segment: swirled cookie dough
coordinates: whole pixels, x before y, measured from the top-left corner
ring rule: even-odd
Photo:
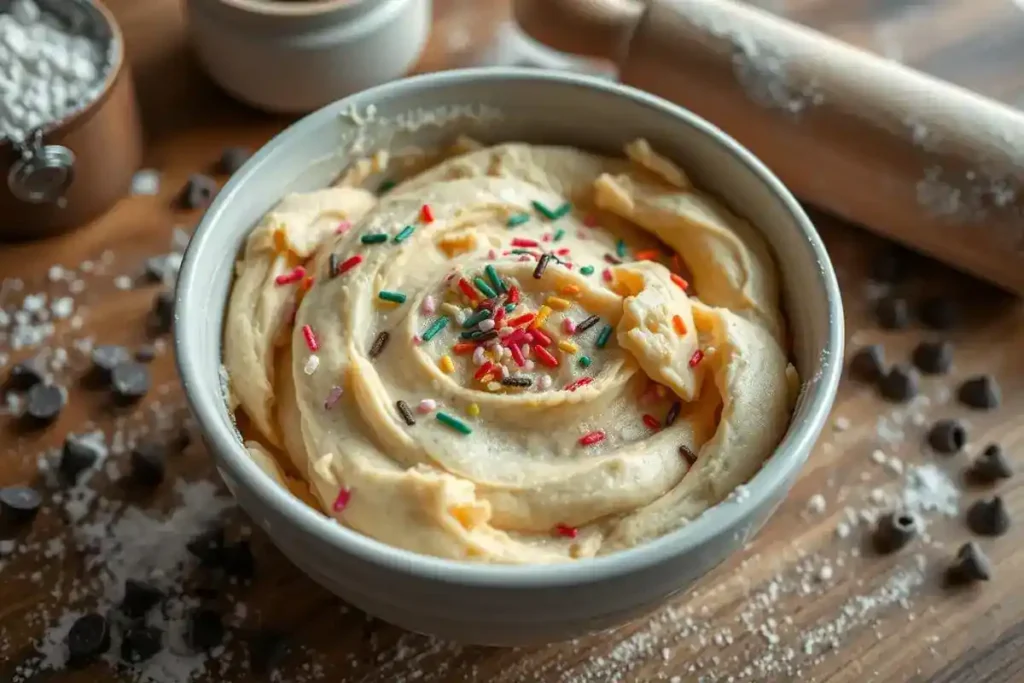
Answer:
[[[555,562],[623,550],[681,527],[750,478],[773,451],[788,425],[794,398],[774,267],[764,242],[748,223],[693,187],[685,173],[639,141],[627,147],[625,160],[604,158],[570,148],[510,144],[474,150],[441,162],[379,197],[345,186],[286,198],[253,232],[239,262],[225,330],[225,358],[233,401],[249,423],[253,458],[284,485],[308,484],[307,498],[342,524],[393,546],[446,558],[508,563]]]

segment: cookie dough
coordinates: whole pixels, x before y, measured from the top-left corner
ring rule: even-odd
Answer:
[[[685,172],[640,141],[628,145],[624,159],[605,158],[572,148],[509,144],[472,150],[442,161],[378,197],[358,187],[337,187],[285,198],[254,230],[239,261],[225,329],[224,352],[230,396],[252,456],[271,476],[347,527],[391,545],[443,558],[502,563],[558,562],[623,550],[678,529],[747,481],[773,451],[788,426],[798,383],[787,359],[786,336],[772,256],[755,229],[719,202],[695,189]]]

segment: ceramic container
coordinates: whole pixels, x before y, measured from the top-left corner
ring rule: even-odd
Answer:
[[[99,96],[81,110],[36,130],[31,136],[17,145],[0,138],[0,240],[9,241],[42,238],[78,227],[103,213],[128,192],[132,176],[142,162],[142,132],[130,70],[124,54],[124,40],[115,19],[101,3],[84,0],[39,0],[39,6],[63,18],[76,31],[102,41],[107,47],[108,73]]]
[[[227,487],[276,545],[315,581],[372,615],[412,630],[469,643],[515,645],[548,642],[618,625],[653,609],[688,586],[746,543],[784,498],[799,473],[829,413],[841,373],[843,334],[840,294],[827,254],[814,228],[794,198],[757,159],[712,125],[683,109],[642,92],[591,77],[526,69],[482,69],[444,72],[388,84],[337,102],[298,122],[264,147],[224,188],[198,228],[185,257],[179,280],[175,330],[178,362],[187,397]],[[252,226],[284,193],[325,187],[347,163],[349,148],[431,146],[453,138],[459,132],[490,142],[514,140],[558,142],[618,155],[625,143],[641,135],[739,213],[752,218],[781,262],[784,299],[794,341],[793,358],[805,382],[791,426],[777,450],[744,489],[682,529],[647,544],[617,554],[560,565],[486,566],[427,557],[385,545],[341,526],[303,505],[259,469],[242,448],[225,405],[220,376],[223,313],[233,274],[234,257]]]
[[[431,18],[431,0],[322,0],[318,1],[248,0],[184,0],[188,30],[199,60],[213,80],[231,95],[255,107],[277,113],[307,113],[343,96],[405,76],[416,62],[428,37]]]

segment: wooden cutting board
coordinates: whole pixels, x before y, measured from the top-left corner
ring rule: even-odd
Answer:
[[[915,303],[923,293],[949,291],[967,309],[962,324],[947,334],[957,349],[952,377],[925,380],[920,401],[909,407],[887,405],[868,387],[845,381],[829,426],[790,497],[749,547],[657,613],[618,630],[548,647],[512,651],[460,647],[389,627],[342,605],[290,565],[258,530],[252,535],[258,571],[252,585],[227,586],[213,599],[227,612],[233,641],[206,665],[199,681],[245,683],[268,680],[249,671],[250,636],[272,630],[286,634],[291,644],[277,680],[293,683],[580,683],[670,682],[1017,683],[1024,679],[1024,598],[1017,578],[1024,565],[1024,474],[993,488],[965,488],[958,479],[970,456],[988,442],[1001,442],[1019,470],[1024,471],[1024,356],[1024,315],[1016,302],[984,285],[928,262],[916,262],[915,274],[896,290]],[[12,416],[0,415],[0,487],[35,480],[40,452],[60,445],[65,433],[100,427],[110,434],[138,429],[169,413],[174,428],[184,406],[169,352],[160,355],[152,367],[155,389],[133,416],[112,411],[78,380],[89,363],[75,343],[82,339],[135,346],[146,341],[145,321],[157,288],[140,282],[122,287],[142,272],[144,258],[167,251],[174,225],[192,226],[200,216],[171,209],[171,200],[190,173],[207,169],[224,145],[261,145],[289,122],[256,114],[224,98],[196,69],[185,46],[178,0],[110,0],[127,34],[149,136],[146,165],[162,174],[159,195],[127,198],[108,215],[72,235],[42,243],[0,249],[1,308],[20,308],[27,293],[68,296],[68,282],[50,277],[54,264],[71,270],[89,286],[73,297],[81,325],[59,319],[44,346],[66,348],[70,357],[62,379],[70,389],[70,404],[54,427],[41,433],[23,433]],[[1010,102],[1019,88],[1015,67],[987,54],[989,45],[1010,53],[1019,34],[1008,31],[1017,8],[990,0],[914,3],[889,1],[808,0],[785,4],[794,17],[866,45],[883,25],[897,36],[907,58],[943,67],[951,78],[967,78]],[[0,530],[0,541],[13,540],[15,552],[0,557],[0,681],[51,683],[134,680],[128,674],[100,665],[76,671],[40,670],[38,646],[71,609],[90,607],[94,592],[71,590],[86,570],[65,517],[50,503],[30,531]],[[890,360],[906,360],[919,340],[937,336],[914,326],[903,332],[883,332],[874,325],[870,302],[883,289],[865,276],[881,240],[826,216],[815,215],[843,285],[849,345],[884,342]],[[493,57],[496,37],[509,12],[506,0],[435,0],[438,17],[422,71],[471,65]],[[995,563],[995,578],[986,585],[950,592],[941,577],[957,546],[971,537],[961,521],[968,503],[995,491],[1004,496],[1016,523],[1001,539],[979,539]],[[875,557],[870,553],[868,517],[910,492],[949,510],[950,502],[936,482],[949,482],[959,497],[959,513],[928,512],[928,537],[895,556]],[[219,480],[202,445],[195,442],[170,463],[170,478],[152,498],[130,496],[118,483],[99,478],[96,489],[103,497],[160,515],[176,501],[172,480]],[[969,413],[949,397],[960,378],[987,371],[1002,382],[1003,406],[992,413]],[[970,430],[968,453],[942,459],[922,449],[923,436],[933,419],[962,417]],[[9,327],[0,327],[0,374],[38,348],[12,349]],[[251,524],[238,509],[224,515],[232,535]],[[924,466],[925,481],[915,483],[908,471]],[[986,24],[975,11],[1003,21]],[[111,461],[126,469],[123,453]]]

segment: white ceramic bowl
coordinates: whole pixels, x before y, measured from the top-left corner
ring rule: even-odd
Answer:
[[[307,113],[346,95],[405,76],[416,62],[426,42],[431,22],[431,0],[324,0],[317,2],[270,0],[185,0],[185,14],[191,40],[200,62],[212,79],[231,95],[257,108],[278,113]]]
[[[206,214],[187,251],[179,279],[176,328],[177,357],[187,395],[228,489],[287,557],[320,584],[366,612],[406,628],[468,643],[513,645],[547,642],[617,625],[654,608],[695,581],[744,544],[761,527],[792,486],[829,413],[841,373],[843,336],[840,294],[823,244],[797,202],[766,168],[728,136],[691,113],[642,92],[588,77],[532,70],[498,69],[443,72],[388,84],[337,102],[299,121],[266,145],[229,183]],[[784,299],[794,341],[794,360],[805,382],[792,424],[776,452],[743,490],[680,530],[642,546],[618,554],[554,566],[486,566],[432,558],[391,547],[343,527],[303,505],[261,471],[240,445],[222,395],[220,372],[223,312],[232,278],[234,259],[252,225],[285,193],[325,187],[348,161],[345,151],[355,140],[371,151],[378,144],[431,146],[462,132],[491,142],[511,140],[558,142],[619,155],[625,143],[642,136],[761,229],[781,263]],[[377,112],[368,123],[354,124],[347,112],[366,113],[371,104]],[[411,123],[431,121],[429,125],[385,125],[385,121]]]

